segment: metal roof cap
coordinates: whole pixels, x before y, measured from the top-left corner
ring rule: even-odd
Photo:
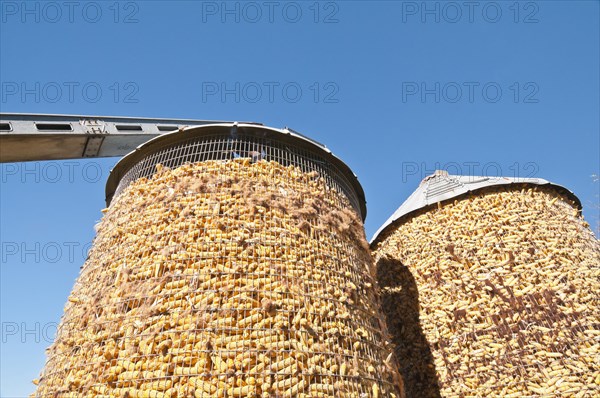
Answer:
[[[531,185],[546,185],[554,188],[574,201],[580,211],[582,208],[581,202],[573,192],[564,187],[540,178],[484,177],[486,176],[472,176],[450,175],[444,170],[436,170],[433,174],[424,178],[418,187],[375,233],[370,242],[372,246],[377,243],[380,236],[383,232],[398,221],[419,210],[443,201],[461,196],[467,193],[477,191],[488,187],[495,186],[516,184]]]

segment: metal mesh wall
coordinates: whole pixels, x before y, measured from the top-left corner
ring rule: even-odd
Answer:
[[[121,179],[115,193],[115,197],[133,181],[143,177],[149,177],[155,173],[155,166],[159,164],[171,168],[177,167],[186,163],[193,163],[211,160],[230,160],[238,158],[248,158],[253,162],[260,160],[274,161],[285,166],[293,165],[303,172],[315,172],[324,179],[328,187],[336,190],[345,196],[353,207],[360,213],[359,198],[342,171],[337,168],[314,151],[293,146],[287,142],[273,138],[265,138],[237,133],[234,138],[229,134],[221,134],[205,135],[200,139],[194,139],[185,140],[169,146],[149,155],[132,167]]]
[[[600,244],[570,201],[550,188],[506,187],[485,189],[419,212],[402,220],[383,236],[376,250],[378,280],[382,289],[384,310],[397,350],[407,396],[432,397],[595,397],[600,395],[600,299]]]
[[[147,157],[125,174],[117,194],[99,226],[92,250],[65,308],[65,312],[35,395],[41,397],[254,397],[401,397],[402,381],[396,371],[375,288],[374,270],[353,194],[344,178],[315,156],[254,140],[232,142],[217,137],[165,149]]]

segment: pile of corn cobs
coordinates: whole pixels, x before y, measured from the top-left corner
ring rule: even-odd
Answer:
[[[46,397],[311,397],[401,397],[401,381],[381,316],[372,261],[360,219],[345,197],[329,187],[318,175],[273,162],[238,159],[184,165],[172,170],[158,165],[155,176],[137,179],[116,198],[100,224],[93,248],[72,292],[35,396]]]
[[[549,188],[501,188],[488,189],[420,211],[401,220],[380,238],[376,250],[378,280],[382,289],[384,310],[395,343],[407,396],[412,397],[581,397],[600,397],[600,244],[568,198]]]

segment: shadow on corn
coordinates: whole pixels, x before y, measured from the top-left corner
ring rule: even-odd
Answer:
[[[413,276],[408,269],[398,260],[382,257],[377,262],[377,280],[383,292],[382,307],[386,318],[388,329],[391,334],[399,364],[399,370],[404,380],[405,393],[407,398],[434,398],[441,397],[439,386],[431,350],[422,330],[419,320],[419,311],[418,290]]]

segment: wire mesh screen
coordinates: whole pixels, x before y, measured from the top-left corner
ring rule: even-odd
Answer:
[[[400,223],[385,235],[376,250],[378,280],[382,289],[384,310],[397,350],[407,396],[442,397],[598,397],[600,390],[600,244],[570,201],[550,188],[502,188],[489,189],[421,211]]]
[[[293,165],[304,173],[315,172],[326,181],[326,185],[345,195],[355,209],[360,212],[359,200],[352,186],[345,176],[343,172],[322,157],[317,152],[297,147],[275,138],[265,138],[237,133],[228,135],[220,134],[206,135],[199,139],[191,139],[171,145],[148,156],[125,173],[121,179],[115,193],[115,197],[133,181],[141,177],[149,177],[155,173],[155,165],[160,164],[169,168],[174,168],[187,163],[193,163],[211,160],[231,160],[241,158],[247,158],[254,162],[261,160],[274,161],[285,166]]]
[[[325,163],[314,157],[258,141],[209,140],[171,147],[147,157],[126,174],[116,196],[99,225],[97,237],[68,302],[35,395],[41,397],[192,397],[402,397],[402,386],[380,311],[372,261],[349,186]]]

